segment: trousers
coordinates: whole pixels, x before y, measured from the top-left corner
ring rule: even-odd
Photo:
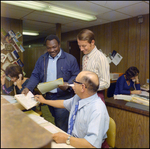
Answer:
[[[100,91],[98,91],[97,94],[102,100],[105,104],[104,97],[104,90]]]
[[[69,111],[64,108],[65,109],[60,108],[56,108],[48,105],[48,107],[51,113],[55,120],[54,121],[56,126],[63,130],[63,131],[67,132],[68,128],[68,127]],[[61,96],[60,98],[57,94],[58,93],[53,93],[55,94],[46,94],[46,95],[45,99],[50,100],[55,100],[64,99],[62,100],[68,99],[72,97],[72,95],[68,95],[64,97]]]

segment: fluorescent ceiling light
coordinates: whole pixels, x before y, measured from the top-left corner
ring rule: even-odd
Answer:
[[[44,4],[32,1],[2,1],[0,2],[5,3],[18,6],[27,8],[37,10],[42,11],[47,7],[49,7]]]
[[[83,20],[88,21],[96,20],[97,18],[95,16],[82,13],[66,9],[50,5],[48,10],[47,8],[45,11],[48,12],[57,14],[65,16],[74,18]]]
[[[34,1],[2,1],[0,2],[5,3],[18,6],[27,8],[36,10],[48,12],[61,15],[74,18],[87,21],[92,21],[97,19],[96,16],[92,15],[90,15],[74,11],[66,9],[60,7],[52,6],[54,5],[49,5],[45,3],[45,4],[40,2]]]
[[[30,32],[23,31],[23,35],[27,35],[34,36],[38,36],[39,34],[40,33]]]

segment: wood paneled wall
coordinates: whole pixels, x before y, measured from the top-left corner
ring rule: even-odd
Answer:
[[[30,48],[25,47],[24,58],[24,66],[25,64],[24,69],[25,73],[26,71],[26,76],[29,77],[30,77],[33,70],[36,62],[40,56],[46,52],[46,47],[44,46],[37,46],[39,47],[35,46],[34,48],[34,46]]]
[[[123,73],[131,66],[136,66],[139,70],[140,71],[139,76],[141,85],[145,84],[146,83],[146,79],[149,78],[149,14],[145,14],[147,15],[143,15],[143,23],[138,23],[138,17],[134,17],[129,19],[122,20],[101,25],[100,25],[95,26],[87,28],[93,31],[95,35],[95,39],[97,48],[100,49],[107,55],[114,50],[116,50],[119,54],[123,56],[123,58],[121,61],[117,66],[112,63],[110,65],[110,72],[119,72]],[[72,32],[63,33],[62,36],[61,46],[63,49],[67,49],[67,53],[69,50],[67,46],[67,41],[74,40],[76,40],[77,35],[81,29],[80,30],[70,31]]]
[[[108,106],[107,105],[107,109],[110,116],[111,117],[113,118],[116,124],[116,138],[115,147],[118,148],[148,148],[149,146],[149,118],[150,117],[139,114],[116,108]]]
[[[110,53],[114,50],[116,50],[119,54],[123,56],[123,58],[119,64],[118,66],[117,66],[112,63],[110,65],[110,72],[119,72],[123,73],[131,66],[136,66],[140,71],[140,72],[139,76],[141,85],[145,84],[146,83],[146,79],[149,78],[149,14],[145,14],[147,15],[143,15],[143,23],[139,24],[138,21],[138,17],[134,17],[132,18],[104,24],[91,27],[87,28],[93,31],[95,35],[95,40],[97,48],[102,50],[104,53],[108,55]],[[41,48],[43,47],[36,45],[38,46],[36,46],[32,48],[25,48],[24,57],[24,62],[25,64],[24,69],[27,74],[28,77],[30,77],[32,71],[37,60],[43,52],[45,47]],[[77,35],[81,29],[65,33],[62,33],[61,38],[61,46],[63,50],[69,53],[68,41],[71,41],[76,40]]]

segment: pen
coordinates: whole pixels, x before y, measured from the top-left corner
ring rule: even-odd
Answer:
[[[67,86],[73,87],[74,85],[75,84],[70,84]]]

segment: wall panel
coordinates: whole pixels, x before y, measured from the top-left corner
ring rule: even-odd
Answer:
[[[108,54],[114,50],[115,50],[124,57],[123,58],[122,60],[117,66],[112,63],[110,65],[110,72],[119,72],[123,73],[131,66],[136,66],[140,71],[139,78],[140,76],[140,82],[142,86],[145,82],[146,84],[146,79],[149,78],[149,14],[145,14],[147,15],[143,15],[143,23],[138,23],[138,17],[135,17],[105,24],[91,27],[87,28],[93,31],[94,31],[96,40],[96,45],[98,49],[102,49],[103,52],[108,55]],[[62,33],[62,41],[63,43],[62,48],[67,48],[67,41],[69,40],[76,39],[76,34],[81,30],[77,30],[75,31],[64,33]]]

